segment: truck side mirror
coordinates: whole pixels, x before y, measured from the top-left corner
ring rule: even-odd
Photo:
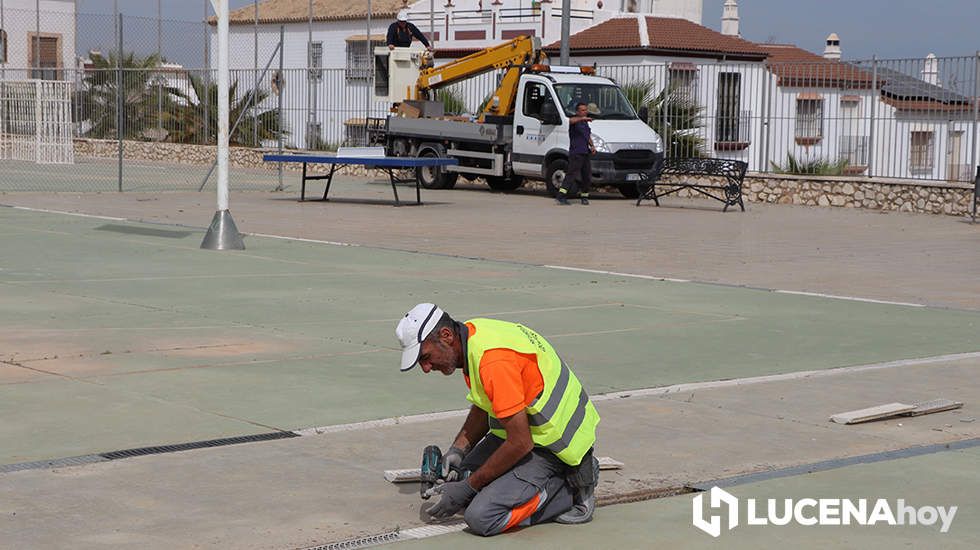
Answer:
[[[648,121],[649,115],[649,110],[647,106],[641,106],[638,112],[639,119],[645,123],[649,122]]]
[[[556,107],[552,101],[548,100],[541,105],[540,115],[542,124],[549,125],[561,125],[561,120],[558,114]]]

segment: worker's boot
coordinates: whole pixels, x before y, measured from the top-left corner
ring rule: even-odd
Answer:
[[[563,193],[559,193],[556,199],[557,204],[560,205],[570,205],[569,201],[567,199],[566,195]]]
[[[581,464],[577,467],[567,476],[566,481],[575,492],[573,496],[573,505],[571,509],[555,518],[555,522],[563,524],[583,524],[592,521],[596,501],[595,494],[599,473],[599,462],[590,450],[583,459]]]

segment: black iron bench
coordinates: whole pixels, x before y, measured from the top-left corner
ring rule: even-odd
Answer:
[[[723,211],[730,206],[738,205],[743,212],[745,208],[742,198],[742,183],[748,166],[746,162],[726,159],[694,158],[666,158],[661,166],[656,166],[650,172],[641,174],[641,179],[636,182],[638,195],[637,206],[644,200],[652,200],[660,207],[659,198],[687,188],[726,204]],[[709,181],[696,181],[682,178],[689,176],[709,177]],[[663,176],[676,176],[682,179],[678,181],[663,182]]]

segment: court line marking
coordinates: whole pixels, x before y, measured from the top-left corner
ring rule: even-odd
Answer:
[[[688,279],[612,271],[546,264],[542,265],[492,259],[467,257],[435,253],[425,253],[430,255],[456,258],[497,262],[567,271],[626,277],[639,279],[683,283],[691,283],[769,291],[784,294],[797,295],[859,302],[922,308],[931,307],[926,304],[883,300],[869,298],[801,291],[785,290],[707,282],[700,282]],[[366,246],[361,244],[303,238],[261,233],[243,233],[247,236],[252,236],[338,246],[374,248],[384,250],[419,253],[419,252],[395,248]],[[62,211],[18,206],[8,206],[15,209],[55,214],[64,214],[73,216],[139,223],[153,224],[153,222]],[[288,260],[274,259],[288,263],[306,263],[304,262],[292,262]],[[273,259],[254,255],[249,256],[263,259]]]
[[[819,370],[800,371],[788,373],[724,380],[676,384],[668,386],[620,391],[590,396],[592,402],[597,402],[636,397],[655,396],[709,389],[732,387],[806,378],[834,376],[886,369],[921,365],[965,359],[980,358],[980,351],[892,361]],[[293,430],[297,435],[313,435],[357,431],[404,424],[412,424],[465,416],[469,409],[401,416],[368,421]]]
[[[801,291],[783,290],[778,289],[773,292],[785,294],[808,296],[834,299],[852,301],[881,304],[914,307],[921,308],[928,307],[924,304],[874,299],[821,293]]]
[[[841,300],[880,304],[922,308],[929,307],[925,304],[884,300],[859,297],[803,291],[758,288],[758,290],[768,290],[775,293],[807,296]],[[618,276],[640,279],[686,283],[697,283],[696,281],[658,276],[609,271],[553,265],[544,265],[540,267],[553,269],[589,273]],[[707,284],[720,285],[720,283],[702,283]],[[746,286],[742,288],[753,289],[753,287]],[[721,286],[734,286],[721,284]]]
[[[635,274],[629,273],[591,269],[570,267],[566,266],[550,265],[542,265],[541,267],[552,269],[599,274],[607,275],[622,276],[641,279],[685,283],[692,282],[691,280],[650,275]]]
[[[125,218],[114,217],[71,212],[20,206],[10,206],[10,208],[19,210],[55,214],[60,214],[85,218],[91,218],[114,221],[129,221]]]

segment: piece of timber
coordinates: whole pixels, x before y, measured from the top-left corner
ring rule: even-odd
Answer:
[[[915,405],[911,405],[900,403],[890,403],[882,405],[856,410],[839,413],[830,417],[830,420],[839,424],[854,424],[891,417],[910,412],[916,408]]]

